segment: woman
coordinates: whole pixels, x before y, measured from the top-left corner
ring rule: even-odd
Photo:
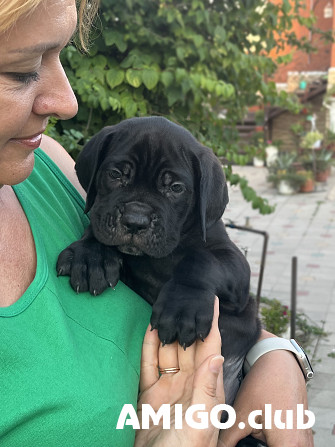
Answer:
[[[0,383],[1,391],[0,424],[0,446],[131,446],[134,442],[134,430],[128,425],[122,430],[114,429],[124,403],[136,405],[139,379],[140,352],[144,333],[150,317],[150,308],[145,302],[121,283],[113,290],[96,299],[87,294],[76,297],[65,278],[55,278],[55,266],[58,253],[71,242],[79,238],[87,224],[81,190],[75,177],[72,160],[60,145],[43,134],[50,116],[68,120],[77,113],[77,102],[59,60],[60,52],[71,39],[77,25],[76,0],[0,0],[0,327]],[[202,347],[198,344],[184,353],[179,351],[177,346],[159,347],[156,331],[147,333],[143,349],[141,402],[156,404],[170,402],[201,402],[207,399],[210,407],[223,400],[222,388],[215,386],[222,361],[219,352],[218,333],[214,326],[214,334]],[[242,421],[250,411],[271,401],[280,408],[291,408],[299,402],[306,402],[306,394],[301,373],[292,354],[285,352],[273,352],[262,356],[249,373],[235,405]],[[239,439],[252,431],[248,426],[244,431],[234,427],[223,432],[220,442],[225,446],[234,446]],[[81,38],[85,35],[85,26],[95,8],[95,2],[79,2]],[[196,438],[203,446],[216,445],[218,432],[212,428]],[[162,447],[174,433],[167,430],[163,439],[150,429],[152,445]],[[285,395],[283,388],[289,380],[276,375],[269,383],[273,368],[278,372],[291,370],[290,387]],[[158,380],[156,365],[158,361],[163,369],[171,366],[181,368],[176,374],[165,374]],[[278,430],[255,434],[276,446]],[[310,433],[295,434],[296,445],[310,445]],[[190,433],[184,429],[179,436],[181,447],[189,445]],[[146,442],[140,432],[136,441],[139,446]],[[179,382],[178,395],[173,384]]]

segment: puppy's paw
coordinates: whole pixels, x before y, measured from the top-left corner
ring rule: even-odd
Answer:
[[[88,291],[95,296],[100,294],[109,287],[114,287],[117,283],[119,279],[120,269],[122,259],[120,255],[114,248],[103,245],[94,239],[87,240],[82,239],[73,243],[60,253],[57,263],[56,268],[58,276],[62,276],[66,275],[70,276],[70,283],[73,289],[78,293]]]
[[[175,284],[172,280],[165,284],[161,291],[157,300],[154,304],[151,320],[151,324],[153,328],[157,328],[159,337],[163,344],[168,344],[177,340],[184,349],[189,346],[197,339],[205,339],[209,333],[211,328],[213,316],[213,311],[215,295],[210,291],[196,289],[186,286]]]

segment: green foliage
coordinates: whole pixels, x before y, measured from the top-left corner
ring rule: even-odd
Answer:
[[[253,188],[250,187],[247,180],[237,174],[233,174],[231,171],[227,171],[226,176],[231,185],[239,185],[243,196],[246,201],[250,202],[253,209],[257,209],[263,214],[270,214],[274,211],[275,207],[270,205],[267,200],[257,195]]]
[[[277,173],[279,171],[292,171],[293,169],[293,164],[296,160],[297,158],[297,154],[289,152],[281,152],[275,162],[269,167],[269,171],[273,173]]]
[[[70,152],[76,140],[80,146],[102,127],[133,116],[162,115],[186,127],[203,143],[211,147],[218,156],[223,156],[233,163],[243,164],[250,160],[250,148],[245,148],[246,155],[241,155],[238,132],[235,125],[243,119],[248,106],[270,104],[287,108],[297,113],[300,106],[296,99],[285,92],[277,93],[273,82],[265,82],[276,71],[276,63],[267,55],[275,48],[280,48],[287,42],[309,51],[309,41],[298,40],[291,31],[293,19],[302,20],[299,8],[303,2],[296,0],[277,5],[261,0],[225,1],[189,0],[185,1],[173,0],[102,0],[99,20],[92,37],[92,46],[89,56],[81,54],[71,44],[62,52],[62,62],[79,101],[79,113],[74,119],[56,123],[50,133],[55,136],[60,135],[61,141]],[[252,200],[256,208],[263,203],[260,199]],[[305,25],[312,27],[315,20],[309,19]],[[242,185],[247,196],[251,194],[250,189]],[[73,132],[73,128],[83,136],[78,140],[79,134]],[[275,31],[279,37],[275,40]]]
[[[261,301],[262,304],[260,309],[261,319],[264,326],[268,331],[278,336],[282,336],[287,329],[290,321],[290,314],[288,306],[282,305],[280,301],[276,299],[271,300],[266,298],[262,298]]]
[[[316,173],[326,171],[333,163],[332,154],[334,153],[324,148],[320,150],[314,150],[308,154],[303,157],[303,164],[305,168],[311,170],[315,169]]]
[[[285,181],[291,185],[294,189],[297,189],[305,183],[306,179],[305,175],[297,172],[278,171],[278,172],[274,174],[270,174],[268,177],[268,181],[272,183],[273,183],[274,186],[278,186],[279,182]]]
[[[278,299],[270,299],[265,297],[261,297],[260,302],[260,317],[265,329],[278,336],[283,336],[290,326],[291,313],[287,305],[283,305]],[[300,344],[306,348],[312,344],[315,339],[326,338],[329,334],[323,330],[323,328],[316,324],[303,312],[297,312],[295,321],[296,331],[295,337],[299,344]]]
[[[269,172],[268,181],[274,184],[274,186],[278,186],[281,181],[285,181],[291,185],[295,189],[297,189],[305,183],[306,179],[306,175],[305,171],[301,170],[297,171],[294,164],[297,158],[297,154],[288,152],[280,153],[276,161],[269,168]]]
[[[328,336],[328,333],[324,331],[322,327],[319,326],[313,322],[311,320],[308,316],[303,313],[297,313],[296,318],[296,329],[297,335],[296,337],[298,342],[302,345],[307,346],[313,342],[315,338],[324,338]]]
[[[323,140],[323,135],[321,132],[317,131],[311,131],[305,134],[301,141],[301,147],[306,149],[310,149],[314,148],[314,145]]]

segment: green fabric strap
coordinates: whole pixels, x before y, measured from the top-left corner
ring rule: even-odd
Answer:
[[[61,250],[81,236],[88,221],[83,211],[84,201],[55,165],[40,149],[35,154],[35,166],[30,178],[13,188],[30,222],[36,247],[37,257],[37,269],[35,279],[20,299],[9,307],[0,309],[0,446],[5,447],[129,447],[133,445],[135,431],[127,425],[123,431],[115,429],[122,406],[127,402],[136,406],[138,389],[140,357],[143,336],[151,314],[150,306],[122,283],[118,284],[115,290],[108,290],[98,297],[93,297],[87,293],[77,295],[70,286],[68,277],[56,277],[55,268],[57,257]]]

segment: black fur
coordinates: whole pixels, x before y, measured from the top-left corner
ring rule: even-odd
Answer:
[[[160,339],[167,344],[177,339],[185,348],[199,338],[205,338],[210,332],[215,294],[219,297],[220,305],[219,325],[223,342],[226,402],[232,404],[238,385],[237,376],[246,353],[257,339],[260,329],[254,301],[249,296],[250,269],[246,259],[229,238],[221,218],[228,201],[227,186],[222,168],[213,151],[202,145],[185,129],[161,117],[127,119],[117,125],[104,128],[87,143],[77,161],[76,170],[80,182],[87,193],[86,212],[90,212],[91,223],[81,240],[72,244],[60,254],[57,265],[58,274],[70,275],[71,286],[78,291],[90,290],[91,294],[98,294],[121,279],[154,307],[150,324],[158,329]]]

